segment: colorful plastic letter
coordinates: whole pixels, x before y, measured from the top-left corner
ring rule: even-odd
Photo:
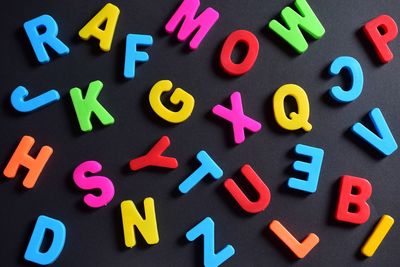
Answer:
[[[73,173],[73,178],[76,185],[80,188],[86,190],[98,189],[102,192],[98,197],[93,194],[88,194],[84,196],[84,202],[90,207],[94,208],[98,208],[106,205],[113,199],[115,191],[114,186],[112,182],[109,178],[102,176],[97,176],[87,177],[86,174],[88,172],[95,174],[102,170],[102,166],[99,162],[95,161],[87,161],[82,163],[76,167]]]
[[[390,230],[394,223],[394,219],[391,216],[387,215],[383,215],[375,227],[372,233],[367,240],[361,249],[361,253],[365,256],[368,257],[372,257]]]
[[[311,193],[315,193],[317,189],[319,177],[324,155],[324,150],[319,148],[303,145],[298,143],[295,148],[296,155],[298,154],[310,157],[311,159],[310,163],[302,161],[295,161],[293,165],[293,169],[297,171],[309,174],[307,180],[304,180],[292,177],[288,181],[288,186],[291,188],[300,190]]]
[[[231,75],[237,76],[242,75],[248,72],[253,66],[257,58],[259,50],[259,45],[257,37],[252,33],[248,31],[244,30],[238,30],[231,33],[227,38],[224,43],[220,56],[220,61],[221,65],[225,72]],[[247,47],[247,52],[242,62],[238,63],[234,63],[231,58],[232,53],[235,47],[239,43],[244,43]]]
[[[85,132],[91,131],[93,127],[90,119],[93,113],[95,114],[103,125],[112,125],[115,120],[107,110],[99,103],[97,99],[103,87],[103,83],[98,80],[90,83],[86,94],[85,98],[83,98],[81,89],[76,87],[71,89],[70,92],[71,99],[74,106],[75,110],[81,130]]]
[[[162,155],[165,151],[170,145],[170,139],[166,136],[162,136],[146,155],[136,158],[131,160],[129,164],[131,170],[136,171],[149,166],[154,166],[158,167],[174,169],[178,167],[178,163],[176,158],[163,156]]]
[[[351,77],[352,81],[352,85],[349,90],[345,91],[344,89],[339,86],[335,86],[331,88],[329,92],[331,97],[336,101],[342,103],[348,103],[353,101],[357,99],[361,95],[363,87],[364,80],[362,68],[358,61],[355,58],[347,56],[342,56],[335,59],[330,66],[329,71],[331,75],[338,75],[342,69],[346,69],[349,73]]]
[[[237,145],[245,141],[245,134],[244,130],[247,129],[252,132],[257,132],[261,130],[262,125],[257,121],[245,115],[244,116],[242,101],[240,92],[233,92],[230,97],[232,109],[231,110],[221,105],[217,105],[213,107],[212,112],[216,115],[222,118],[231,122],[232,124],[234,136],[234,140]]]
[[[177,105],[182,101],[182,108],[178,111],[172,111],[163,105],[161,101],[161,96],[164,92],[168,92],[172,89],[173,85],[171,81],[167,80],[161,80],[154,85],[150,91],[149,96],[149,101],[152,108],[156,114],[165,120],[172,123],[180,123],[184,121],[189,118],[194,108],[195,102],[193,96],[188,93],[180,88],[175,89],[170,98],[171,103]]]
[[[29,94],[28,90],[24,86],[19,86],[15,88],[11,95],[11,104],[17,111],[22,112],[30,112],[50,104],[59,100],[60,96],[57,90],[50,90],[40,95],[28,100],[24,100]]]
[[[393,59],[393,55],[388,45],[388,43],[392,41],[397,37],[398,33],[398,28],[396,23],[393,18],[388,15],[383,14],[385,15],[381,15],[366,23],[363,28],[364,32],[369,40],[372,44],[380,60],[384,64],[389,62]]]
[[[303,259],[319,242],[319,238],[315,233],[311,233],[301,242],[299,242],[278,220],[274,220],[269,224],[269,228],[299,259]]]
[[[24,257],[28,261],[30,261],[42,265],[48,265],[54,262],[59,256],[63,249],[65,243],[66,235],[66,229],[64,225],[61,221],[42,215],[37,218],[37,220],[26,251]],[[45,234],[46,230],[50,230],[53,234],[52,242],[50,246],[46,252],[41,252],[40,250]]]
[[[221,265],[231,257],[235,254],[235,250],[232,246],[228,244],[221,250],[217,253],[215,253],[215,226],[214,221],[209,217],[207,217],[204,219],[194,227],[186,233],[186,237],[189,241],[193,241],[202,235],[203,235],[204,239],[204,245],[203,249],[204,259],[204,267],[216,267]]]
[[[205,10],[196,18],[194,18],[200,5],[200,0],[183,0],[182,4],[181,4],[177,10],[168,22],[165,27],[167,33],[172,34],[176,30],[179,25],[181,25],[177,36],[178,40],[182,42],[186,40],[188,37],[193,36],[193,37],[188,46],[193,50],[197,49],[199,45],[209,31],[219,18],[219,13],[214,9],[209,7]]]
[[[252,201],[246,196],[233,179],[229,178],[224,182],[224,186],[242,208],[244,210],[249,213],[258,213],[264,210],[268,207],[270,200],[271,196],[270,191],[268,187],[257,174],[250,165],[246,164],[240,169],[242,173],[248,181],[257,192],[259,197],[257,201]]]
[[[207,153],[206,151],[202,150],[197,154],[197,158],[201,164],[199,168],[197,169],[179,185],[179,191],[184,194],[188,193],[188,192],[208,174],[212,176],[216,180],[220,179],[223,175],[223,171]]]
[[[34,51],[37,58],[40,63],[47,63],[51,60],[49,56],[44,45],[47,45],[60,55],[65,55],[69,53],[69,49],[61,40],[57,38],[58,31],[58,27],[56,21],[49,15],[45,14],[24,23],[24,28],[27,35],[29,39]],[[39,28],[45,28],[44,32],[39,33]]]
[[[122,216],[123,228],[125,243],[126,247],[133,248],[136,244],[135,232],[134,228],[136,227],[142,235],[146,242],[151,245],[157,244],[159,242],[159,238],[156,217],[154,202],[154,199],[150,197],[144,199],[144,205],[145,219],[141,216],[136,207],[134,203],[130,200],[126,200],[121,203],[121,212]]]
[[[43,146],[40,150],[36,158],[32,157],[28,154],[35,142],[35,138],[28,136],[23,136],[18,146],[14,152],[6,167],[3,172],[4,176],[11,179],[17,175],[17,172],[21,165],[29,170],[23,181],[23,187],[30,189],[34,187],[38,178],[47,162],[53,152],[52,148],[48,146]]]
[[[347,222],[355,224],[362,224],[366,222],[369,218],[370,214],[370,208],[367,201],[370,197],[372,193],[372,187],[368,180],[362,178],[345,175],[341,177],[339,192],[340,190],[339,197],[336,213],[336,219],[340,221]],[[356,211],[349,211],[350,205],[356,207]],[[354,195],[352,192],[354,187],[357,191]]]
[[[308,4],[306,0],[295,0],[294,4],[299,11],[299,14],[290,7],[286,7],[282,10],[281,15],[283,20],[287,26],[287,27],[283,25],[276,20],[271,20],[269,24],[269,28],[277,34],[287,42],[300,54],[305,52],[308,48],[308,44],[302,33],[300,29],[306,32],[312,37],[318,41],[325,33],[325,29],[311,8]]]
[[[377,150],[381,152],[385,156],[391,155],[393,152],[397,150],[398,146],[386,122],[380,109],[379,108],[375,108],[369,112],[369,116],[376,130],[377,134],[374,133],[367,128],[362,124],[358,122],[352,126],[351,130],[365,141],[371,145]]]
[[[102,51],[106,52],[110,51],[114,34],[115,29],[117,24],[120,11],[118,7],[110,3],[107,3],[80,31],[79,32],[79,36],[84,40],[88,40],[93,37],[99,40],[99,45]],[[99,28],[105,23],[104,29]]]
[[[280,87],[275,93],[273,99],[273,106],[275,118],[277,122],[282,128],[293,131],[294,130],[303,129],[308,132],[312,130],[312,125],[308,122],[310,111],[309,103],[308,98],[306,93],[300,86],[293,84],[287,84]],[[289,115],[289,119],[286,115],[284,101],[287,96],[292,96],[296,101],[298,108],[298,113],[292,112]]]
[[[128,34],[126,38],[126,50],[125,55],[124,74],[124,78],[131,79],[135,77],[135,70],[136,62],[146,62],[150,59],[148,53],[141,51],[137,51],[137,46],[150,46],[153,44],[153,40],[152,36],[148,35],[134,34]]]

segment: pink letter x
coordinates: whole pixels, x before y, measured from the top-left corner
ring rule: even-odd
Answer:
[[[232,110],[230,110],[225,107],[221,105],[216,105],[212,110],[213,113],[231,122],[233,127],[234,136],[234,140],[236,144],[240,144],[245,140],[245,136],[244,131],[245,128],[253,132],[258,132],[261,128],[261,124],[257,121],[256,121],[245,115],[244,116],[242,102],[240,92],[233,92],[230,97],[231,102]]]

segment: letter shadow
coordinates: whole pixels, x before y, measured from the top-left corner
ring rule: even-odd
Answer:
[[[165,26],[174,14],[181,4],[182,3],[178,3],[174,9],[173,7],[161,24],[162,25],[157,32],[157,36],[161,39],[166,37],[170,39],[168,39],[168,44],[170,47],[174,47],[180,45],[181,47],[181,53],[187,55],[189,54],[194,50],[190,49],[189,44],[188,44],[193,37],[196,33],[197,29],[189,36],[187,37],[186,41],[180,42],[177,38],[177,34],[183,23],[183,20],[178,24],[174,32],[170,34],[166,32],[165,27]]]
[[[65,179],[66,187],[67,187],[69,192],[75,195],[75,197],[76,201],[75,206],[80,212],[85,213],[94,213],[99,209],[95,208],[92,208],[86,205],[83,200],[84,196],[91,193],[97,196],[100,195],[101,191],[99,189],[87,190],[80,189],[74,182],[73,177],[73,170],[68,170],[68,172]]]
[[[363,28],[359,28],[355,33],[356,37],[363,47],[366,53],[366,54],[373,64],[374,66],[379,67],[383,65],[383,63],[381,63],[377,55],[373,46],[368,39],[364,33]]]
[[[32,234],[36,223],[36,219],[31,221],[30,221],[27,228],[24,236],[24,240],[22,240],[20,247],[21,253],[18,255],[20,255],[17,259],[17,265],[20,266],[38,266],[37,264],[29,261],[24,258],[25,252],[27,248]],[[46,230],[45,233],[41,247],[41,251],[47,251],[51,244],[53,239],[53,232],[51,231]]]
[[[299,260],[290,250],[273,232],[269,230],[269,226],[266,227],[261,230],[261,235],[265,236],[268,241],[276,250],[280,252],[285,260],[289,263],[294,264],[294,263],[299,261]]]

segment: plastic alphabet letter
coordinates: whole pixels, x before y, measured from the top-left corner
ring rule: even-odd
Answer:
[[[188,46],[193,50],[197,49],[199,45],[209,31],[219,18],[219,14],[217,11],[210,7],[205,10],[196,18],[194,18],[200,5],[200,0],[183,0],[183,1],[177,10],[168,22],[165,27],[166,33],[172,34],[182,22],[182,23],[177,36],[178,40],[182,42],[186,40],[188,37],[193,36],[193,37]]]
[[[361,253],[365,256],[368,257],[372,257],[386,236],[390,230],[394,223],[394,219],[391,216],[387,215],[383,215],[375,227],[375,228],[361,249]]]
[[[43,146],[40,150],[36,158],[32,157],[28,154],[35,142],[35,138],[28,136],[23,136],[18,146],[14,152],[6,167],[3,172],[4,176],[8,178],[14,178],[17,174],[18,169],[22,166],[29,169],[29,171],[23,181],[23,187],[30,189],[34,187],[38,178],[47,162],[53,152],[52,148],[48,146]]]
[[[161,80],[154,85],[150,91],[149,96],[149,101],[152,108],[157,115],[167,121],[173,123],[180,123],[184,121],[189,118],[194,108],[195,102],[193,96],[188,93],[180,88],[175,89],[170,98],[171,103],[177,105],[181,102],[184,103],[179,111],[172,111],[163,105],[161,101],[161,96],[164,92],[168,92],[172,89],[173,85],[171,81],[167,80]]]
[[[38,217],[38,218],[24,256],[26,260],[42,265],[48,265],[53,263],[58,257],[62,251],[65,243],[66,235],[66,230],[64,225],[61,221],[42,215]],[[42,243],[46,230],[49,230],[53,232],[53,237],[52,242],[50,246],[46,252],[41,252],[40,250]]]
[[[212,158],[203,150],[198,153],[196,157],[200,162],[201,164],[199,168],[195,171],[180,184],[178,188],[180,192],[184,194],[188,193],[191,189],[207,175],[209,174],[216,180],[220,179],[222,177],[223,173],[222,169],[218,166]]]
[[[199,223],[194,227],[186,233],[186,237],[189,241],[193,241],[203,234],[204,238],[204,267],[216,267],[222,264],[235,254],[235,249],[230,245],[225,246],[224,248],[217,253],[215,253],[215,226],[214,221],[209,217],[207,217]]]
[[[126,50],[125,55],[124,74],[124,78],[131,79],[135,77],[135,72],[136,62],[146,62],[150,59],[148,53],[141,51],[137,51],[137,46],[150,46],[153,44],[153,40],[152,36],[148,35],[132,34],[128,34],[126,38]]]
[[[375,108],[369,112],[369,116],[378,134],[378,135],[374,133],[367,128],[362,124],[358,122],[352,126],[351,130],[357,135],[363,139],[372,146],[386,156],[390,155],[397,150],[398,146],[386,122],[380,109],[379,108]]]
[[[336,213],[336,219],[340,221],[347,222],[355,224],[362,224],[366,222],[369,218],[370,214],[370,208],[366,201],[371,197],[372,191],[372,187],[368,180],[362,178],[345,175],[341,178],[339,191],[340,191]],[[349,211],[350,205],[356,207],[356,211]],[[354,187],[357,191],[356,195],[352,193]]]
[[[312,125],[308,122],[310,111],[309,103],[308,98],[306,93],[300,86],[293,84],[287,84],[280,87],[275,93],[273,97],[273,106],[275,118],[277,122],[282,128],[293,131],[294,130],[303,129],[308,132],[312,130]],[[296,101],[298,108],[298,113],[292,112],[289,115],[289,119],[286,115],[285,110],[284,101],[287,96],[292,96]]]
[[[281,24],[276,20],[271,20],[269,24],[269,28],[291,45],[299,54],[304,53],[308,48],[308,44],[302,33],[300,29],[306,32],[312,37],[318,41],[325,33],[325,29],[311,8],[308,4],[306,0],[295,0],[294,4],[299,11],[297,14],[291,7],[286,7],[282,10],[281,15],[283,20],[287,26],[287,27]]]
[[[142,235],[146,242],[151,245],[157,244],[159,242],[159,238],[157,226],[156,216],[154,203],[154,199],[150,197],[144,199],[144,205],[145,219],[141,216],[136,207],[134,203],[130,200],[126,200],[121,203],[121,210],[125,243],[126,247],[133,248],[136,244],[135,232],[134,228],[136,227]]]
[[[32,46],[37,58],[40,63],[47,63],[51,60],[49,56],[44,45],[45,44],[52,48],[56,52],[60,55],[65,55],[69,53],[69,49],[62,41],[57,38],[58,31],[58,27],[56,21],[49,15],[45,14],[24,23],[24,28]],[[46,30],[42,33],[39,33],[39,28],[43,28]]]
[[[102,176],[97,176],[87,177],[85,174],[88,172],[95,174],[102,170],[102,166],[99,162],[95,161],[85,161],[76,167],[73,173],[73,179],[76,185],[80,188],[86,190],[98,189],[102,192],[98,197],[92,194],[87,194],[84,198],[84,202],[90,207],[94,208],[98,208],[106,205],[113,199],[115,191],[114,186],[112,182],[109,178]]]
[[[244,30],[238,30],[231,33],[227,38],[224,43],[220,56],[220,61],[221,65],[225,72],[231,75],[237,76],[242,75],[248,72],[253,66],[257,58],[259,50],[259,44],[256,36],[252,33],[248,31]],[[244,43],[247,47],[247,52],[242,62],[238,63],[234,63],[231,58],[232,53],[235,47],[239,43]]]
[[[259,197],[257,201],[250,201],[248,198],[238,186],[234,180],[230,178],[226,179],[224,183],[224,186],[242,208],[244,211],[251,213],[258,213],[264,210],[268,207],[271,197],[270,191],[268,187],[252,168],[250,165],[246,164],[240,169],[242,173],[252,186],[257,192]]]
[[[296,154],[307,156],[311,158],[311,162],[309,163],[302,161],[295,161],[293,165],[293,169],[300,172],[308,173],[307,181],[292,177],[288,181],[288,186],[291,188],[300,190],[311,193],[315,193],[317,189],[324,153],[323,149],[313,147],[300,144],[297,144],[295,148]]]
[[[83,98],[81,89],[76,87],[71,89],[70,92],[71,99],[73,103],[78,120],[80,127],[82,131],[87,132],[91,131],[93,127],[90,120],[93,112],[95,114],[103,125],[110,125],[114,123],[114,119],[102,105],[98,102],[97,98],[101,91],[103,87],[103,83],[98,80],[90,83],[85,98]]]
[[[22,112],[30,112],[50,104],[59,100],[60,96],[57,90],[50,90],[44,93],[29,100],[24,100],[29,94],[28,90],[24,86],[19,86],[15,88],[11,95],[11,104],[17,111]]]
[[[269,228],[283,243],[300,259],[304,258],[319,242],[319,238],[315,233],[311,233],[301,242],[299,242],[278,220],[274,220],[269,224]]]
[[[364,32],[369,40],[372,44],[378,56],[380,61],[384,64],[389,62],[393,59],[393,55],[388,45],[388,43],[392,41],[397,37],[398,33],[398,28],[396,23],[393,18],[389,16],[384,14],[377,17],[366,23],[363,28]]]
[[[176,159],[172,157],[161,156],[170,145],[170,139],[166,136],[162,136],[158,142],[153,146],[149,152],[145,155],[131,160],[129,164],[131,170],[136,171],[149,166],[154,166],[158,167],[174,169],[178,167],[178,163]]]
[[[349,73],[352,81],[352,85],[349,90],[345,91],[344,89],[339,86],[335,86],[331,88],[329,92],[331,97],[336,101],[342,103],[348,103],[353,101],[357,99],[361,95],[363,87],[364,80],[363,73],[361,66],[355,58],[347,56],[342,56],[335,59],[330,66],[329,71],[331,75],[338,75],[342,69],[346,69]]]
[[[84,40],[88,40],[93,37],[99,40],[99,45],[102,51],[106,52],[110,51],[114,34],[115,29],[117,24],[120,11],[118,7],[110,3],[107,3],[80,31],[79,32],[79,36]],[[104,30],[99,27],[105,23]]]
[[[217,105],[213,107],[212,112],[216,115],[222,118],[231,122],[232,124],[234,136],[234,140],[237,145],[245,141],[245,134],[244,130],[247,129],[252,132],[257,132],[261,130],[262,125],[257,121],[245,115],[244,116],[242,101],[240,92],[233,92],[230,97],[232,109],[231,110],[221,105]]]

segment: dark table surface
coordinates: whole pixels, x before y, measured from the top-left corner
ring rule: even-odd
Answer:
[[[400,231],[396,223],[374,256],[366,260],[358,256],[359,249],[380,217],[385,213],[400,219],[399,152],[385,158],[377,157],[375,151],[349,134],[349,128],[377,106],[381,109],[395,138],[400,138],[399,113],[399,87],[400,59],[399,38],[390,44],[395,57],[391,63],[384,65],[378,64],[376,55],[360,30],[366,22],[385,12],[400,23],[400,6],[397,1],[356,0],[352,1],[308,1],[327,31],[320,41],[311,41],[307,52],[298,56],[265,27],[290,1],[229,0],[225,1],[202,1],[201,9],[211,6],[220,12],[220,18],[196,51],[190,53],[186,43],[180,43],[165,33],[164,26],[181,1],[113,1],[121,10],[110,53],[101,52],[96,42],[86,42],[79,39],[78,32],[104,5],[105,1],[27,1],[13,0],[2,4],[0,54],[0,86],[1,112],[0,165],[3,170],[22,136],[29,135],[37,139],[32,154],[45,144],[53,146],[54,152],[33,190],[25,190],[22,186],[23,171],[14,180],[0,179],[0,266],[30,266],[23,258],[37,216],[44,215],[61,220],[67,227],[66,245],[54,266],[202,266],[203,242],[199,239],[192,243],[185,240],[185,233],[205,217],[212,217],[216,225],[216,251],[228,244],[234,245],[237,253],[223,266],[397,266],[400,259],[399,238]],[[272,96],[279,87],[287,83],[298,84],[307,91],[311,110],[312,132],[304,133],[282,131],[277,125],[272,112]],[[370,200],[371,216],[364,225],[354,226],[338,223],[333,219],[337,198],[339,178],[345,174],[366,178],[373,185],[373,194]],[[155,198],[160,243],[149,247],[140,237],[138,246],[132,249],[125,248],[124,244],[119,204],[124,200],[132,200],[141,208],[144,197]],[[154,115],[147,101],[149,91],[153,84],[161,79],[168,79],[194,96],[196,105],[192,116],[182,124],[171,126]],[[244,163],[249,163],[270,188],[272,196],[270,206],[263,212],[252,216],[246,215],[224,190],[222,184],[227,177],[241,179],[237,172]],[[228,77],[219,67],[219,55],[223,41],[233,30],[247,29],[257,35],[260,45],[259,58],[250,72],[238,78]],[[81,133],[69,95],[69,89],[76,86],[86,90],[88,83],[98,79],[105,84],[99,99],[116,120],[114,125],[105,128],[95,122],[93,132]],[[59,24],[59,37],[70,49],[70,54],[62,57],[51,54],[51,63],[39,65],[22,26],[24,22],[45,13],[50,14]],[[97,160],[104,166],[101,174],[112,179],[117,193],[107,207],[93,210],[84,206],[82,199],[86,193],[73,183],[72,172],[76,166],[86,160]],[[317,192],[307,196],[286,187],[287,179],[292,175],[291,164],[298,158],[293,155],[293,147],[298,143],[324,148],[325,155]],[[356,57],[364,69],[365,83],[362,95],[352,103],[344,105],[335,104],[327,96],[328,89],[335,85],[347,85],[345,76],[329,77],[326,69],[335,58],[343,55]],[[245,113],[261,122],[263,129],[255,134],[248,134],[244,144],[234,146],[231,125],[211,115],[212,106],[226,101],[233,91],[241,91]],[[177,157],[180,167],[171,171],[151,169],[134,172],[127,167],[130,160],[145,153],[163,135],[168,135],[172,142],[167,154]],[[274,219],[280,220],[299,240],[312,231],[320,237],[320,242],[305,259],[296,261],[267,229],[267,225]],[[202,149],[206,150],[224,170],[224,178],[214,182],[203,181],[185,196],[177,194],[177,187],[198,165],[194,156]],[[19,114],[10,106],[10,94],[17,85],[25,85],[34,96],[53,87],[61,93],[61,101],[30,114]],[[151,61],[138,66],[134,80],[123,79],[125,39],[128,32],[153,35],[154,45],[146,49]]]

